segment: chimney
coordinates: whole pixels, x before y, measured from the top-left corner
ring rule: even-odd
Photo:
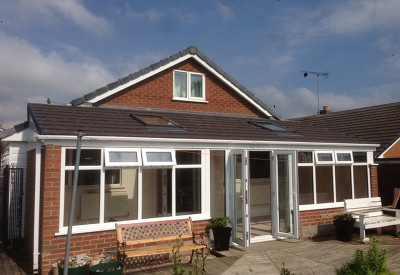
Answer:
[[[329,110],[328,106],[323,106],[323,110],[320,110],[320,114],[322,115],[323,114],[328,114],[332,112],[333,111]]]

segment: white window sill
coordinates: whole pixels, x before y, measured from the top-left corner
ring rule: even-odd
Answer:
[[[318,210],[335,208],[339,208],[344,207],[344,203],[342,202],[337,202],[335,203],[329,203],[319,204],[301,205],[299,207],[299,211],[303,211]]]
[[[203,99],[191,99],[185,98],[173,97],[172,100],[175,101],[193,102],[198,103],[207,103],[209,102]]]
[[[72,234],[77,234],[97,232],[115,230],[116,223],[121,224],[130,224],[147,222],[162,221],[181,219],[191,217],[193,221],[197,221],[208,220],[212,218],[206,215],[198,214],[194,214],[192,215],[180,215],[180,216],[157,218],[128,221],[123,221],[113,222],[101,224],[97,224],[83,225],[73,226],[72,230]],[[67,235],[68,231],[68,227],[61,227],[59,232],[55,233],[55,236],[62,236]]]

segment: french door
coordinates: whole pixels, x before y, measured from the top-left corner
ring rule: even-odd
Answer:
[[[297,194],[296,168],[295,159],[295,151],[275,151],[273,159],[273,183],[271,187],[272,189],[272,202],[273,206],[272,211],[272,230],[274,236],[292,238],[298,238],[299,234],[299,230]]]
[[[233,150],[231,153],[231,182],[233,197],[232,195],[233,204],[232,237],[232,241],[244,247],[248,247],[250,244],[250,236],[249,232],[250,228],[249,207],[249,192],[248,167],[248,152],[244,150]]]

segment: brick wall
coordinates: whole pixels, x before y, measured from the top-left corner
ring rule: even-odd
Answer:
[[[65,254],[66,236],[55,236],[59,231],[60,186],[61,152],[61,146],[49,145],[43,147],[42,154],[42,159],[41,194],[40,198],[41,202],[40,225],[40,270],[41,274],[48,274],[58,258],[64,258]],[[102,252],[116,252],[116,237],[115,230],[77,234],[72,235],[71,239],[70,256],[85,253],[89,256],[95,256]],[[193,227],[195,232],[209,234],[206,228],[208,221],[198,221],[193,223]],[[33,210],[33,201],[28,204],[27,200],[27,208],[31,207]],[[35,184],[27,184],[33,186]],[[30,229],[30,226],[25,227]]]
[[[400,140],[397,141],[397,142],[393,144],[391,148],[384,154],[384,158],[400,158]]]
[[[327,209],[304,211],[300,211],[300,239],[306,239],[313,238],[321,236],[333,234],[334,232],[333,220],[333,216],[337,213],[343,211],[343,208],[334,208],[332,209]]]
[[[378,187],[378,166],[376,165],[370,165],[370,173],[371,191],[371,195],[372,197],[376,197],[379,196]]]
[[[117,93],[99,102],[99,104],[140,107],[166,109],[223,113],[253,115],[262,115],[259,111],[247,102],[225,84],[219,80],[212,74],[206,71],[203,67],[193,60],[188,60],[177,65],[124,90]],[[205,73],[205,90],[207,103],[201,102],[188,102],[172,100],[173,94],[173,69],[195,72]]]

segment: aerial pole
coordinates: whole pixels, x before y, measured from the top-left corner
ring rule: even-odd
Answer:
[[[328,73],[319,72],[307,71],[300,71],[303,73],[304,77],[307,77],[309,73],[310,74],[316,75],[317,79],[317,95],[318,105],[317,114],[319,114],[320,108],[319,90],[319,76],[324,76],[326,78],[328,77]]]

